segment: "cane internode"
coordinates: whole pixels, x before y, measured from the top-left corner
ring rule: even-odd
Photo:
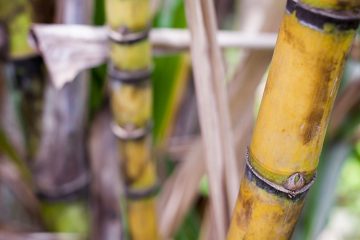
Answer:
[[[267,82],[251,142],[245,176],[241,184],[239,197],[234,211],[228,236],[228,240],[245,239],[290,239],[292,233],[304,203],[305,196],[315,180],[318,163],[324,140],[326,128],[340,82],[343,66],[352,43],[359,21],[358,9],[353,5],[359,1],[342,1],[346,6],[336,5],[337,0],[300,1],[294,0],[288,0],[285,14],[283,18],[269,73]]]
[[[106,0],[107,21],[109,28],[108,34],[110,43],[110,61],[108,69],[108,76],[110,81],[111,101],[111,106],[114,120],[111,126],[113,133],[117,136],[120,159],[120,167],[125,185],[126,204],[130,236],[132,240],[158,239],[155,206],[155,197],[159,187],[156,171],[156,165],[153,158],[151,129],[152,109],[152,86],[151,81],[152,65],[151,48],[149,37],[151,23],[150,0]]]

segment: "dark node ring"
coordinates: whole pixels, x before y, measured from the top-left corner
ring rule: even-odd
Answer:
[[[11,59],[9,62],[13,63],[16,66],[21,66],[25,65],[26,66],[30,64],[32,65],[36,64],[40,64],[43,63],[43,57],[40,55],[36,53],[33,54],[22,58]]]
[[[148,135],[149,135],[152,129],[152,124],[148,124],[146,127],[142,128],[136,128],[129,130],[130,129],[126,129],[118,125],[117,123],[113,122],[111,124],[111,129],[114,135],[118,138],[122,140],[138,140],[142,139]]]
[[[290,199],[295,201],[296,200],[303,199],[308,191],[315,181],[316,177],[316,173],[310,181],[301,188],[297,190],[294,191],[287,189],[283,186],[272,182],[264,177],[253,168],[250,162],[249,151],[248,149],[246,156],[246,165],[245,174],[248,180],[254,182],[259,188],[263,189],[268,192],[281,197]]]
[[[21,89],[27,82],[32,81],[33,78],[41,79],[44,74],[44,72],[42,66],[43,60],[41,56],[36,54],[34,55],[27,56],[23,58],[13,59],[9,61],[9,63],[14,69],[15,77],[14,75],[15,84],[14,86]]]
[[[151,77],[153,68],[151,66],[147,69],[140,70],[136,71],[123,71],[118,69],[111,63],[109,63],[108,68],[108,74],[111,80],[122,82],[128,84],[134,84],[134,85],[143,83],[144,82],[149,81]]]
[[[128,187],[125,188],[125,193],[127,198],[131,200],[140,200],[153,197],[157,195],[160,189],[160,185],[159,182],[157,182],[152,186],[147,188],[139,189],[131,189]]]
[[[87,173],[86,173],[81,176],[75,180],[64,185],[51,192],[38,190],[36,194],[39,198],[39,199],[44,200],[49,202],[70,201],[76,200],[81,198],[86,197],[89,192],[90,180],[89,174]]]
[[[128,44],[128,45],[137,43],[146,39],[148,39],[151,27],[149,25],[147,28],[140,32],[130,32],[126,31],[126,28],[124,31],[120,30],[121,31],[116,31],[112,29],[109,26],[108,31],[108,36],[111,41],[116,43],[123,44]]]
[[[359,24],[360,16],[360,10],[334,10],[314,8],[302,3],[298,0],[288,0],[286,7],[287,12],[291,14],[295,12],[297,18],[304,24],[311,27],[322,30],[326,24],[331,24],[335,25],[337,29],[341,31],[350,30],[356,30]]]

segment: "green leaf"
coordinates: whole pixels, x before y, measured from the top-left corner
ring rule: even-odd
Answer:
[[[187,71],[187,64],[188,58],[183,52],[182,54],[178,54],[162,56],[158,56],[154,58],[154,64],[155,66],[152,78],[153,79],[154,99],[153,109],[154,127],[154,131],[153,131],[155,143],[160,143],[166,136],[171,126],[177,106],[179,95],[179,90],[181,92],[188,75],[183,71]],[[179,0],[165,0],[163,4],[163,8],[154,19],[154,27],[182,28],[186,27],[186,21],[184,9],[184,2]]]
[[[198,239],[198,238],[200,234],[201,224],[201,220],[200,215],[195,208],[192,208],[189,212],[180,228],[175,236],[175,240],[187,240]]]
[[[90,218],[89,214],[88,207],[85,202],[79,201],[65,201],[63,202],[43,202],[41,207],[42,215],[44,219],[47,226],[48,230],[56,232],[73,233],[78,233],[87,236],[89,229],[90,224],[89,220]]]

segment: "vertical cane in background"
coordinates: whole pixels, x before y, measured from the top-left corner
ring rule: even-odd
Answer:
[[[288,0],[273,58],[266,87],[248,154],[246,173],[241,184],[239,197],[233,215],[230,230],[228,236],[228,240],[243,239],[289,239],[301,211],[306,193],[315,179],[319,156],[321,151],[329,118],[337,92],[344,63],[358,26],[360,14],[355,10],[360,4],[356,1],[341,1],[329,0],[316,1],[306,0],[302,1]]]
[[[6,64],[4,69],[6,74],[6,91],[10,94],[6,96],[6,104],[11,104],[14,109],[17,118],[7,122],[8,116],[4,116],[2,120],[5,130],[11,141],[15,144],[20,156],[30,163],[33,159],[37,150],[40,136],[40,118],[42,110],[42,104],[44,88],[44,75],[43,63],[41,58],[30,45],[28,39],[28,35],[34,14],[28,1],[22,0],[6,1],[2,0],[0,3],[0,24],[7,37],[8,43],[4,48]],[[11,129],[15,127],[21,130],[19,131]]]
[[[127,204],[126,204],[130,238],[134,240],[143,239],[158,239],[157,223],[155,207],[155,197],[158,187],[155,163],[152,154],[152,146],[151,126],[152,110],[151,61],[151,46],[148,38],[151,21],[150,0],[106,0],[107,22],[109,26],[110,52],[110,61],[108,70],[111,92],[111,103],[114,120],[112,124],[113,133],[118,137],[118,142],[121,159],[121,170],[125,184]]]
[[[70,232],[87,234],[89,229],[88,202],[89,170],[87,166],[86,144],[85,137],[87,118],[87,113],[88,77],[86,72],[81,72],[73,82],[65,84],[64,88],[58,89],[49,80],[46,85],[45,94],[44,109],[42,119],[42,136],[34,168],[35,172],[34,176],[41,201],[42,213],[46,226],[49,231],[60,232]],[[84,24],[89,23],[92,10],[91,1],[83,0],[58,0],[56,3],[56,22],[64,24]],[[49,0],[37,0],[33,2],[35,8],[41,10],[40,6],[45,6]],[[40,11],[37,15],[41,15]]]

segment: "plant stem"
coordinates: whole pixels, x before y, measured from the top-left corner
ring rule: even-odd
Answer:
[[[30,160],[34,157],[37,147],[40,133],[39,118],[41,114],[43,89],[44,84],[43,79],[44,75],[41,58],[35,54],[34,50],[30,46],[28,40],[28,34],[31,24],[31,7],[27,1],[21,0],[10,1],[0,1],[1,8],[0,13],[0,21],[4,23],[5,28],[8,34],[6,47],[7,62],[6,67],[8,87],[7,91],[11,92],[12,102],[14,108],[16,108],[19,125],[21,126],[23,135],[23,140],[26,150],[24,156],[26,160]]]
[[[320,14],[325,10],[314,11],[313,8],[293,0],[288,0],[287,11],[283,19],[270,70],[267,84],[249,150],[249,156],[245,176],[241,184],[239,197],[233,216],[228,238],[229,240],[242,239],[289,239],[302,208],[306,193],[314,181],[320,153],[322,148],[329,117],[337,91],[346,56],[353,40],[358,23],[358,19],[346,20],[340,17],[327,18]]]
[[[81,233],[84,235],[88,234],[89,227],[88,214],[88,201],[87,201],[89,178],[89,171],[86,161],[86,147],[85,138],[86,124],[88,87],[87,74],[82,72],[75,78],[73,82],[66,84],[63,88],[58,89],[49,82],[46,86],[45,103],[43,118],[42,133],[42,139],[35,166],[36,172],[37,187],[42,196],[42,212],[45,219],[47,227],[52,231],[61,232],[72,232]],[[87,15],[90,11],[90,7],[88,1],[82,0],[62,0],[57,2],[56,11],[56,19],[58,23],[67,24],[84,24],[89,22],[90,17]],[[40,4],[40,0],[33,1]],[[43,7],[48,6],[44,3]]]
[[[119,140],[119,147],[121,158],[121,167],[126,185],[127,209],[130,236],[132,240],[158,239],[157,220],[155,208],[155,196],[157,185],[156,169],[152,154],[152,141],[150,132],[152,109],[152,86],[150,81],[151,67],[151,49],[148,37],[148,29],[151,21],[150,0],[131,1],[127,0],[106,0],[107,21],[110,28],[109,35],[111,40],[110,45],[110,56],[111,62],[109,70],[111,85],[111,102],[114,119],[113,129]]]
[[[8,55],[10,59],[24,58],[30,55],[34,55],[34,51],[29,45],[27,36],[31,25],[31,11],[30,6],[26,0],[16,0],[12,1],[0,0],[0,7],[1,5],[0,14],[0,21],[6,24],[9,38],[9,50]]]

